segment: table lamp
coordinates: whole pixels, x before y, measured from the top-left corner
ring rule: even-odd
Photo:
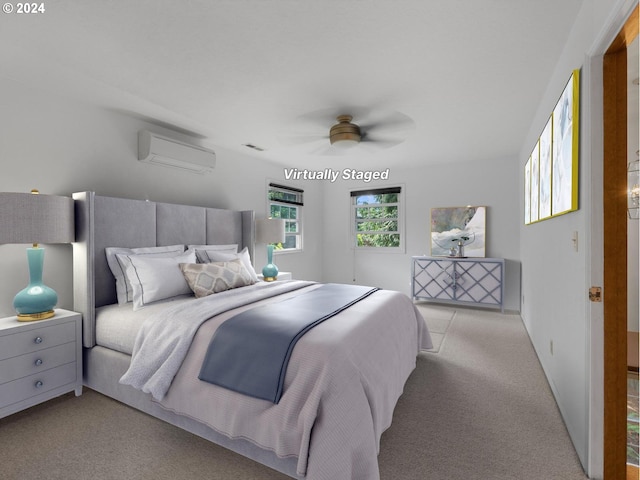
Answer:
[[[69,243],[74,241],[74,203],[72,198],[68,197],[48,195],[40,195],[36,189],[29,193],[10,193],[0,192],[0,244],[23,243],[31,243],[33,247],[27,248],[27,255],[29,274],[29,284],[15,296],[13,304],[19,321],[41,320],[54,316],[54,308],[58,300],[57,293],[42,282],[44,255],[44,249],[37,244],[41,243]]]
[[[283,243],[285,240],[285,220],[279,219],[268,218],[257,221],[257,238],[258,242],[267,244],[267,264],[262,268],[262,273],[264,281],[276,281],[278,273],[278,268],[273,262],[273,255],[274,247],[273,243]]]

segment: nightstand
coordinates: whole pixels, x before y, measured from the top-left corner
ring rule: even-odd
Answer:
[[[292,273],[290,272],[279,272],[276,281],[290,280],[294,279],[292,277]],[[263,281],[263,277],[264,278],[262,274],[257,274],[259,281]]]
[[[31,322],[19,322],[16,317],[0,318],[0,418],[14,413],[71,391],[75,391],[76,396],[82,395],[82,331],[81,314],[63,309],[55,309],[55,315],[49,319]]]

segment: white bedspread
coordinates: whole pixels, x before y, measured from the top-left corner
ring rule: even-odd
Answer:
[[[197,379],[208,344],[217,327],[228,318],[256,304],[221,313],[195,328],[190,345],[165,395],[158,395],[160,405],[179,414],[193,418],[232,438],[244,438],[282,457],[297,457],[297,473],[310,480],[374,480],[379,478],[377,458],[381,434],[391,425],[393,411],[408,376],[415,367],[417,354],[420,349],[431,348],[431,339],[421,316],[407,296],[397,292],[380,290],[311,330],[299,340],[292,354],[286,376],[284,394],[278,404],[249,397]],[[158,350],[155,344],[159,342],[160,350],[183,349],[181,339],[162,337],[171,332],[179,322],[198,323],[198,315],[186,309],[180,313],[186,318],[172,317],[181,307],[161,318],[164,327],[151,326],[141,329],[140,345],[136,344],[131,370],[123,378],[126,383],[160,394],[168,378],[154,378],[153,369],[177,362],[171,355],[161,354],[162,360],[146,360],[145,375],[135,373],[139,355],[147,356]],[[260,293],[290,288],[304,282],[280,282],[271,287],[260,289]],[[279,301],[299,293],[291,291],[261,302]],[[157,318],[147,320],[151,325]]]
[[[194,335],[203,322],[215,315],[270,297],[312,285],[314,282],[292,281],[273,283],[262,282],[251,286],[234,289],[187,302],[177,303],[146,319],[137,334],[133,349],[131,365],[128,370],[120,379],[120,384],[129,385],[152,395],[157,401],[164,397],[187,352],[191,345]]]

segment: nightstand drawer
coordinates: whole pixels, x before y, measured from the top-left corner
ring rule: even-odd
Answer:
[[[0,385],[14,380],[41,372],[62,365],[76,361],[76,342],[70,342],[65,344],[0,361]]]
[[[38,395],[62,386],[75,383],[77,379],[76,367],[76,363],[72,362],[64,365],[0,385],[0,405],[7,406]]]
[[[57,325],[46,326],[25,330],[12,334],[0,337],[0,360],[9,358],[75,341],[76,335],[76,321],[72,321]]]

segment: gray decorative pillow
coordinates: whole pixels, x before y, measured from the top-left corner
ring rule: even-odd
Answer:
[[[207,251],[217,252],[229,254],[236,254],[238,251],[238,244],[227,244],[225,245],[189,245],[188,248],[196,250],[197,263],[207,263],[211,261],[206,259],[205,256]]]
[[[255,283],[259,280],[251,262],[251,259],[247,247],[244,247],[242,251],[238,253],[230,253],[220,250],[200,250],[196,249],[196,253],[199,263],[220,262],[230,261],[236,259],[240,259]]]
[[[220,292],[234,288],[245,286],[255,283],[250,274],[245,267],[240,259],[237,259],[226,262],[217,262],[200,264],[182,263],[179,266],[189,286],[197,298]]]

